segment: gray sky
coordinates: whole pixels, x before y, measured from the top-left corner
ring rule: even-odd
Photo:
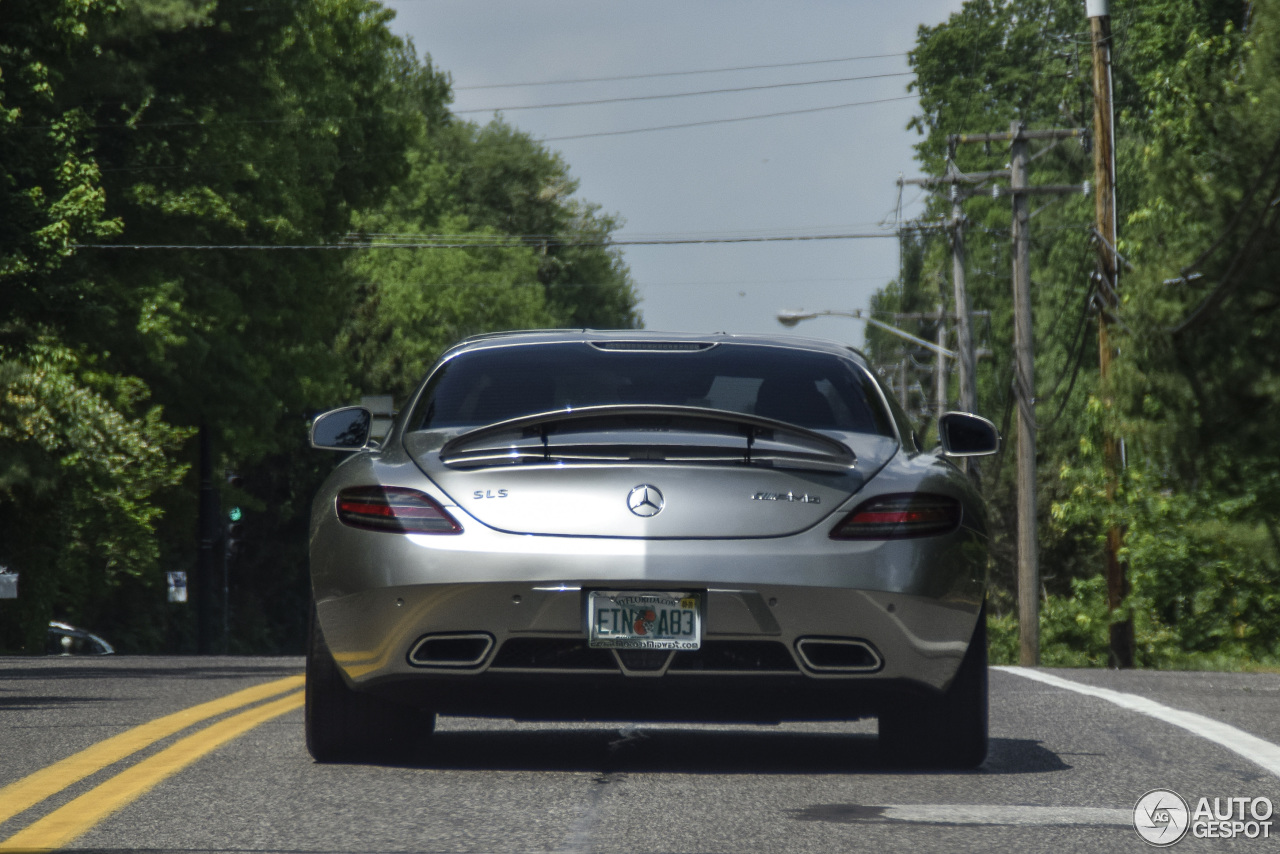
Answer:
[[[504,109],[504,118],[562,153],[580,183],[579,196],[626,220],[618,240],[816,235],[891,232],[898,203],[897,177],[917,174],[912,152],[917,136],[904,128],[918,107],[906,93],[909,76],[888,77],[685,97],[527,110]],[[755,2],[748,0],[384,0],[398,15],[391,25],[454,77],[456,113],[483,122],[498,108],[905,73],[919,24],[939,24],[961,6],[961,0],[803,0]],[[624,252],[640,291],[645,325],[652,330],[783,332],[775,317],[779,308],[836,309],[866,308],[870,295],[897,275],[897,240],[873,239],[627,247]],[[860,320],[832,318],[806,321],[796,333],[858,343],[864,338]],[[635,79],[512,88],[470,88],[522,82],[572,80],[794,63],[814,64]],[[867,101],[885,101],[778,117],[630,134],[564,137],[821,108]],[[918,212],[920,191],[908,188],[902,197],[904,217]],[[889,54],[883,58],[827,62]]]

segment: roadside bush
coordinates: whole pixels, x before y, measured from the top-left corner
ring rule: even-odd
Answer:
[[[1255,498],[1246,490],[1228,500],[1202,491],[1176,490],[1149,459],[1132,457],[1119,478],[1114,501],[1108,500],[1097,429],[1103,413],[1099,401],[1090,400],[1091,434],[1081,439],[1078,459],[1061,467],[1060,476],[1068,488],[1066,498],[1051,505],[1051,522],[1062,531],[1074,528],[1094,537],[1100,556],[1107,531],[1114,524],[1126,532],[1120,557],[1127,565],[1131,591],[1122,608],[1108,614],[1106,581],[1101,571],[1091,577],[1072,579],[1070,595],[1045,597],[1041,604],[1041,663],[1046,666],[1106,666],[1110,622],[1130,618],[1134,621],[1138,666],[1173,669],[1244,669],[1280,665],[1280,582],[1274,533],[1257,513]],[[1007,613],[993,616],[989,624],[992,663],[1017,663],[1017,615]]]

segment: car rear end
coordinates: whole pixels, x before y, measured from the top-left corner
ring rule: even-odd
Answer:
[[[955,681],[979,621],[988,567],[983,509],[964,475],[938,455],[920,453],[861,360],[832,346],[749,339],[582,333],[484,338],[445,354],[380,451],[357,454],[338,468],[316,500],[312,531],[312,573],[319,626],[346,683],[357,691],[409,701],[436,712],[542,718],[774,721],[857,717],[946,693]]]

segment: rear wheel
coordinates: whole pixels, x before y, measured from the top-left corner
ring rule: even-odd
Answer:
[[[325,642],[313,606],[306,659],[305,726],[307,749],[317,762],[366,761],[409,761],[423,757],[434,727],[435,716],[432,712],[352,690],[345,682]]]
[[[985,605],[980,613],[971,641],[952,685],[940,698],[915,698],[912,702],[885,710],[880,716],[879,725],[881,749],[889,760],[913,765],[947,768],[973,768],[982,763],[988,751],[988,665]]]

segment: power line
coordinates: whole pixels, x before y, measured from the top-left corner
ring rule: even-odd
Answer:
[[[821,107],[729,118],[614,131],[598,132],[542,138],[541,142],[551,142],[609,136],[624,135],[657,131],[688,128],[813,113],[853,107],[916,99],[915,94],[896,97],[840,104]]]
[[[692,281],[654,281],[646,280],[639,283],[647,288],[664,287],[720,287],[793,286],[824,283],[838,283],[849,284],[861,282],[887,282],[894,278],[895,272],[887,272],[877,276],[865,276],[810,278],[799,279],[793,278],[712,280]]]
[[[1238,272],[1251,263],[1258,236],[1264,231],[1280,197],[1280,176],[1271,187],[1269,197],[1256,221],[1252,230],[1236,250],[1219,282],[1191,313],[1167,331],[1178,336],[1199,323],[1204,316],[1216,309],[1235,286]],[[1245,214],[1270,171],[1280,159],[1280,139],[1277,139],[1252,186],[1239,205],[1231,220],[1210,246],[1192,263],[1182,268],[1180,275],[1185,279],[1207,261],[1241,223]]]
[[[533,143],[542,143],[600,137],[636,134],[656,131],[688,128],[806,114],[862,106],[912,100],[916,95],[905,95],[895,97],[839,104],[805,109],[675,124],[619,130],[566,135],[536,139],[530,138]],[[192,165],[183,163],[170,166],[138,166],[107,168],[102,170],[103,174],[123,172],[186,171],[192,169]],[[215,171],[225,171],[243,166],[245,160],[233,160],[212,164]],[[358,160],[351,158],[342,158],[339,163],[352,163]],[[363,153],[366,160],[369,153]]]
[[[1070,381],[1065,393],[1060,400],[1057,410],[1052,419],[1042,424],[1041,428],[1047,431],[1052,429],[1060,420],[1071,397],[1083,363],[1084,350],[1087,343],[1084,336],[1097,283],[1091,280],[1090,285],[1086,290],[1084,302],[1077,328],[1068,355],[1067,366],[1064,366],[1064,372],[1057,378],[1048,394],[1043,398],[1047,401],[1055,397],[1062,382],[1066,377],[1069,368],[1070,374]],[[1074,368],[1070,366],[1074,360]]]
[[[887,58],[904,57],[906,53],[892,53],[817,60],[693,70],[661,72],[588,78],[566,79],[453,87],[455,91],[470,91],[503,88],[517,88],[537,86],[619,81],[728,72],[795,67]]]
[[[257,244],[73,244],[78,249],[127,250],[225,250],[270,251],[408,249],[510,248],[551,246],[560,247],[601,247],[730,244],[896,238],[896,232],[872,233],[820,234],[714,238],[683,238],[632,240],[519,240],[495,241],[488,243],[467,241],[457,242],[438,241],[406,242],[346,242],[327,244],[303,244],[281,245]]]
[[[534,105],[475,108],[449,111],[455,115],[537,109],[686,97],[700,95],[730,93],[908,76],[914,76],[914,71],[900,72],[806,81],[685,92]],[[360,113],[355,115],[310,117],[296,116],[265,119],[228,119],[96,124],[87,126],[88,130],[129,130],[140,128],[193,127],[215,125],[231,126],[242,125],[290,125],[353,121],[367,118],[370,114]],[[899,53],[814,61],[738,67],[697,71],[673,72],[528,83],[498,84],[468,87],[453,87],[455,91],[586,82],[639,79],[729,71],[791,67],[905,56]],[[56,125],[20,125],[21,130],[50,130]]]
[[[451,111],[457,115],[487,112],[504,112],[629,102],[680,98],[685,97],[776,89],[909,76],[913,76],[914,72],[908,71],[817,80],[758,85],[672,93],[621,97],[553,103],[531,105],[478,108]]]
[[[916,94],[838,104],[820,107],[753,115],[614,131],[593,132],[542,138],[534,142],[551,142],[679,129],[814,113],[854,107],[910,100],[916,99]],[[268,124],[285,123],[279,120],[217,120],[210,122],[178,122],[136,123],[130,127],[152,127],[203,126],[218,124]],[[148,166],[140,167],[124,167],[102,170],[106,172],[184,170],[191,167],[185,164],[169,167]],[[96,125],[89,128],[95,130],[118,130],[124,127],[113,125]],[[47,129],[47,126],[23,126],[24,130]],[[292,120],[301,123],[324,120],[299,118]],[[243,161],[228,161],[226,165],[237,165]]]
[[[765,285],[769,286],[790,285],[811,282],[835,282],[886,281],[892,278],[892,272],[882,276],[802,280],[786,279],[694,281],[679,282],[631,281],[631,285],[636,288],[674,287],[737,287]],[[364,281],[351,283],[357,287],[377,287],[386,284],[402,285],[406,287],[449,287],[453,288],[474,287],[528,287],[539,286],[556,287],[562,285],[594,287],[601,287],[616,284],[605,282],[558,282],[548,283],[537,281],[450,281],[446,282],[408,281],[401,279],[388,278],[380,281]],[[890,316],[893,312],[877,311],[868,314]]]
[[[498,240],[520,240],[535,246],[547,241],[599,241],[610,237],[599,230],[579,230],[550,233],[507,233],[482,231],[462,233],[421,232],[349,231],[339,239],[361,243],[391,241],[430,242],[465,241],[489,243]],[[807,226],[792,228],[779,227],[710,231],[663,232],[659,233],[629,232],[617,235],[621,239],[636,241],[679,239],[696,239],[822,235],[827,234],[847,234],[865,228],[877,228],[879,223],[864,223],[824,226]]]

